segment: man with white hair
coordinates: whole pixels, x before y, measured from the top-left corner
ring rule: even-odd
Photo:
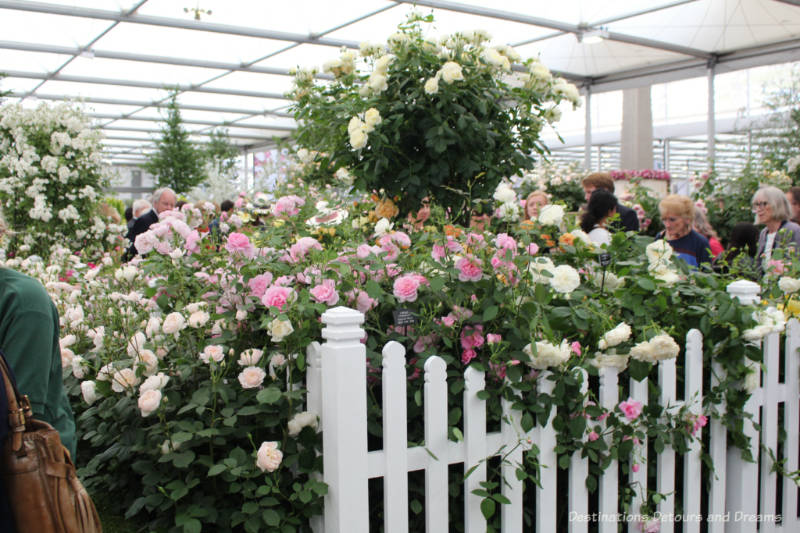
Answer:
[[[134,202],[133,214],[136,220],[133,226],[127,236],[131,243],[123,257],[123,261],[127,261],[133,258],[138,252],[135,247],[135,240],[137,236],[147,231],[152,224],[158,222],[160,214],[166,211],[173,210],[177,199],[175,192],[171,189],[166,187],[157,189],[153,194],[151,198],[152,202],[152,208],[142,214],[137,219],[136,202]],[[151,203],[144,201],[146,205],[139,203],[139,207],[147,208]]]

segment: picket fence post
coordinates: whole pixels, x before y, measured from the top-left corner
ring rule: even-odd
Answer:
[[[726,511],[732,519],[726,525],[725,531],[732,533],[755,533],[757,526],[756,522],[735,519],[737,512],[749,515],[756,515],[758,506],[758,464],[742,460],[740,449],[728,449],[726,471],[735,474],[727,476],[726,497]],[[733,297],[737,298],[742,304],[751,305],[759,302],[760,286],[756,283],[744,280],[739,280],[727,285],[727,292]],[[752,423],[744,423],[744,432],[750,443],[750,450],[758,457],[759,447],[758,432],[752,424],[759,424],[759,406],[755,394],[750,397],[745,406],[745,411],[753,416]],[[760,374],[760,370],[757,366],[756,372]]]
[[[364,320],[364,314],[344,307],[335,307],[322,314],[322,336],[326,341],[322,346],[322,399],[323,458],[324,480],[329,489],[324,499],[324,519],[325,533],[367,533],[369,528],[368,476],[367,461],[367,424],[366,347],[360,342],[366,333],[360,326]]]

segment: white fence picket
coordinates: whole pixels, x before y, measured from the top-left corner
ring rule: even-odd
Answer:
[[[647,481],[648,463],[647,439],[645,438],[639,442],[639,444],[634,443],[633,452],[630,462],[631,470],[629,473],[629,485],[634,489],[635,493],[631,507],[631,513],[634,515],[641,515],[641,507],[647,497],[647,491],[648,485]],[[646,378],[641,381],[630,379],[630,398],[641,403],[644,410],[648,403],[648,386],[649,380]],[[630,520],[628,523],[628,533],[640,533],[641,530],[639,521]],[[638,471],[634,471],[633,467],[634,463],[638,465]]]
[[[503,416],[504,421],[501,428],[502,439],[506,446],[503,450],[504,461],[501,466],[501,474],[503,481],[502,494],[511,502],[501,506],[501,523],[505,533],[521,533],[523,525],[523,483],[517,477],[516,472],[522,463],[523,457],[523,449],[527,436],[522,432],[520,411],[512,409],[509,401],[503,398],[502,402]]]
[[[321,346],[317,341],[313,341],[308,346],[306,350],[306,360],[307,364],[306,379],[307,394],[306,399],[306,410],[316,415],[321,418],[322,414],[322,393]],[[310,518],[310,526],[314,533],[323,533],[324,529],[323,516],[320,515]],[[323,477],[321,473],[315,472],[313,478],[321,481]]]
[[[763,376],[762,400],[761,443],[772,450],[777,450],[778,433],[778,404],[779,390],[778,377],[780,341],[778,333],[772,333],[765,338],[763,347],[764,361],[766,368],[775,370],[765,372]],[[773,517],[776,513],[776,501],[777,493],[776,488],[777,478],[776,473],[772,472],[772,463],[768,456],[762,452],[762,459],[760,463],[760,503],[759,514]],[[767,520],[760,524],[761,532],[770,533],[775,530],[775,521]]]
[[[553,419],[556,415],[554,407],[549,414],[546,426],[538,426],[538,439],[540,470],[540,481],[542,486],[535,489],[536,513],[536,533],[556,532],[557,519],[557,497],[559,489],[557,482],[557,456],[555,452],[556,440],[556,433],[552,426]],[[552,394],[554,387],[554,383],[548,379],[550,371],[541,371],[537,379],[537,389],[540,394]]]
[[[474,494],[474,490],[482,488],[480,483],[486,481],[487,469],[486,412],[485,401],[477,397],[478,392],[484,390],[485,384],[485,374],[469,366],[464,374],[465,386],[463,397],[463,408],[465,457],[464,466],[465,474],[472,470],[465,480],[464,487],[464,503],[465,533],[485,533],[487,528],[486,520],[481,510],[482,497]]]
[[[618,515],[618,460],[613,460],[600,477],[599,490],[599,508],[600,518],[598,526],[599,533],[617,533],[617,522],[605,518]],[[600,374],[600,405],[611,412],[619,402],[618,379],[618,370],[614,368],[603,368]]]
[[[323,324],[322,335],[327,341],[322,346],[322,380],[324,384],[322,391],[323,453],[324,478],[329,489],[324,498],[324,520],[326,533],[368,533],[368,481],[367,458],[366,347],[360,342],[364,335],[364,330],[359,327],[365,318],[362,313],[343,307],[328,309],[322,316]]]
[[[383,423],[383,445],[385,466],[384,483],[384,532],[389,533],[408,533],[408,477],[407,438],[406,369],[405,348],[399,343],[391,341],[383,349],[382,405]]]
[[[795,318],[788,322],[785,346],[785,381],[784,426],[786,433],[786,439],[783,450],[783,457],[786,458],[785,469],[790,472],[796,471],[798,467],[798,455],[800,451],[800,406],[796,399],[800,397],[800,351],[800,323]],[[783,525],[786,531],[800,531],[797,502],[798,494],[798,485],[788,477],[784,477],[782,483],[783,492],[782,499],[782,509]]]
[[[657,491],[665,496],[658,506],[658,510],[662,516],[673,516],[675,512],[675,451],[671,446],[667,446],[657,457],[656,461],[657,469]],[[676,362],[673,358],[660,362],[659,369],[660,405],[665,406],[674,405],[676,401]],[[674,532],[674,521],[661,521],[661,533],[670,533]]]
[[[448,483],[448,467],[449,463],[447,434],[448,428],[446,365],[443,359],[437,356],[432,356],[427,359],[424,365],[424,417],[425,445],[429,459],[425,472],[426,489],[425,494],[426,529],[428,532],[447,531],[449,514],[447,505]]]
[[[727,429],[720,419],[712,418],[709,424],[710,437],[709,452],[714,470],[711,474],[709,494],[708,525],[708,533],[725,533],[726,524],[723,520],[728,508],[726,493],[727,481]],[[711,387],[717,387],[725,377],[725,372],[721,364],[714,362],[712,366]],[[725,416],[726,410],[724,404],[718,407],[721,416]]]
[[[698,429],[695,436],[697,440],[690,441],[689,450],[684,456],[683,475],[683,512],[687,519],[683,521],[683,533],[699,533],[700,527],[702,470],[701,463],[701,447],[702,429]],[[696,329],[691,329],[686,336],[684,367],[684,400],[693,407],[692,412],[697,415],[702,414],[703,356],[702,350],[703,340],[701,332]]]
[[[589,467],[588,458],[581,458],[581,451],[576,451],[572,456],[570,461],[569,478],[569,494],[568,505],[570,513],[574,513],[573,516],[578,517],[588,516],[589,508],[589,494],[586,485],[586,480],[589,474]],[[588,533],[588,520],[575,519],[568,522],[569,533]],[[581,392],[584,396],[588,390],[588,373],[582,369],[582,376],[583,380],[581,390]]]

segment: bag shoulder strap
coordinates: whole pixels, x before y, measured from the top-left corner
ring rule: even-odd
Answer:
[[[21,448],[22,442],[22,435],[25,431],[27,422],[32,416],[32,410],[27,396],[20,394],[15,381],[3,354],[0,351],[0,372],[3,378],[5,386],[8,406],[9,426],[11,432],[9,436],[11,440],[13,450],[17,451]]]

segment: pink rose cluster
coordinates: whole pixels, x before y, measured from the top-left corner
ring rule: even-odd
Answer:
[[[634,420],[639,417],[642,411],[642,403],[635,400],[629,397],[627,400],[620,403],[619,407],[622,412],[628,420]]]
[[[311,250],[323,250],[322,245],[315,239],[311,237],[302,237],[294,244],[289,249],[289,253],[281,259],[290,263],[299,263],[306,257]]]
[[[481,348],[485,341],[483,334],[483,326],[479,324],[475,325],[468,325],[463,328],[460,335],[460,343],[463,350],[461,359],[463,364],[469,364],[469,362],[477,356],[477,350]]]
[[[412,273],[397,277],[394,282],[393,287],[393,295],[397,298],[398,302],[413,302],[417,300],[419,287],[423,285],[428,286],[429,284],[428,279],[419,274]]]
[[[238,232],[231,232],[228,236],[225,248],[230,254],[234,255],[239,254],[247,258],[252,258],[256,255],[256,250],[246,235]]]
[[[313,287],[310,291],[312,298],[317,302],[326,304],[329,306],[335,305],[339,300],[339,296],[336,290],[336,286],[334,281],[330,279],[325,279],[319,284]]]
[[[273,214],[276,216],[293,216],[299,213],[300,209],[305,203],[304,199],[295,195],[290,195],[279,198],[276,202],[273,208]]]

